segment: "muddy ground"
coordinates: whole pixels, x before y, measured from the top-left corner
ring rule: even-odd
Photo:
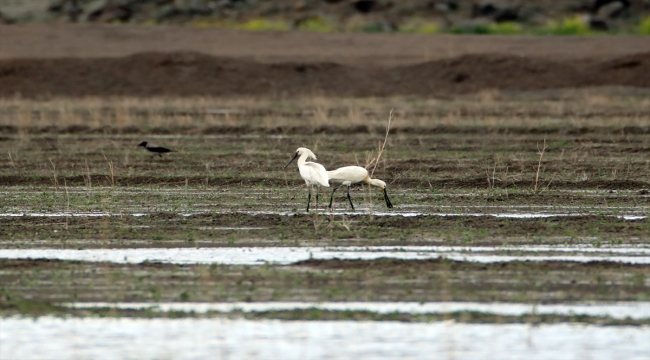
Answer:
[[[0,49],[0,249],[67,248],[383,245],[523,245],[647,246],[650,234],[650,103],[648,99],[650,55],[640,52],[639,38],[482,38],[412,37],[415,47],[396,35],[288,34],[245,35],[223,31],[228,46],[198,47],[217,33],[175,28],[167,36],[197,36],[197,42],[175,41],[174,53],[132,54],[162,46],[145,28],[96,27],[81,33],[79,41],[38,56],[28,50],[42,45],[50,29],[54,48],[74,27],[48,27],[0,28],[4,41],[17,45]],[[34,260],[0,260],[0,313],[62,311],[50,305],[65,301],[201,301],[334,300],[563,302],[584,301],[648,301],[648,266],[600,262],[596,264],[519,262],[484,265],[467,262],[382,260],[365,262],[332,261],[250,267],[213,265],[112,264]],[[325,209],[330,193],[323,191],[319,206],[306,215],[306,188],[294,165],[282,170],[299,146],[311,148],[328,169],[351,164],[365,166],[386,182],[394,209],[386,209],[381,192],[356,185],[351,192],[357,211],[352,212],[341,188],[333,199],[333,212]],[[260,58],[250,59],[251,43],[231,41],[238,36],[251,36],[262,42],[274,37],[279,43],[259,47]],[[147,140],[175,150],[162,158],[152,157],[136,144]],[[315,38],[323,37],[323,46],[340,46],[341,52],[315,52]],[[422,61],[420,57],[427,45],[434,49],[450,48]],[[494,214],[545,215],[537,218],[497,218]],[[392,108],[395,121],[386,138],[386,121]],[[359,46],[359,41],[385,42],[386,47]],[[124,46],[96,39],[124,37]],[[281,52],[292,44],[303,57]],[[312,312],[276,316],[311,318]]]
[[[0,55],[0,97],[9,98],[16,96],[34,98],[65,96],[217,96],[221,97],[248,96],[282,98],[307,95],[344,97],[393,96],[445,97],[450,95],[474,93],[482,90],[523,91],[611,86],[650,88],[650,55],[645,37],[590,37],[586,38],[532,37],[421,36],[344,34],[270,33],[253,34],[236,31],[162,27],[79,27],[60,25],[53,26],[2,27],[3,43]],[[155,38],[166,39],[161,44]]]
[[[352,213],[343,190],[336,194],[332,213],[325,209],[329,193],[324,190],[319,207],[306,215],[306,189],[294,165],[282,170],[298,146],[309,146],[329,169],[350,164],[364,165],[377,154],[377,145],[385,138],[384,102],[342,105],[335,101],[278,109],[272,105],[226,104],[234,117],[208,115],[207,109],[188,100],[194,110],[164,102],[164,109],[153,104],[66,102],[5,102],[0,111],[18,123],[2,128],[0,152],[7,154],[0,166],[1,249],[40,248],[88,249],[93,248],[290,246],[459,245],[485,246],[526,245],[646,246],[650,240],[650,171],[648,126],[638,115],[648,111],[646,97],[631,94],[624,102],[593,94],[552,100],[539,94],[520,101],[499,93],[487,99],[460,99],[428,111],[426,104],[407,105],[407,100],[391,100],[409,111],[400,112],[374,176],[386,180],[394,208],[387,210],[380,192],[357,186],[351,190],[357,211]],[[1,313],[121,316],[182,316],[111,310],[65,310],[52,304],[71,301],[424,301],[504,301],[509,302],[648,301],[648,266],[616,263],[524,262],[481,264],[443,260],[311,261],[290,265],[253,266],[142,264],[129,265],[39,260],[0,260]],[[420,321],[447,319],[474,322],[540,322],[573,321],[616,324],[620,322],[597,318],[555,316],[515,318],[466,313],[430,316],[291,311],[229,316],[316,319],[360,319]],[[163,158],[152,158],[136,144],[146,139],[176,150]],[[502,214],[550,214],[545,218],[498,218],[489,215]],[[111,216],[95,217],[83,214],[100,212]],[[550,250],[545,255],[562,255]]]
[[[648,51],[647,38],[643,36],[505,36],[462,35],[373,34],[289,32],[264,32],[173,26],[154,26],[86,24],[52,24],[40,25],[0,26],[2,41],[0,48],[0,59],[107,58],[123,57],[144,52],[199,52],[212,56],[253,60],[265,63],[308,62],[339,63],[361,67],[372,66],[391,67],[474,54],[493,54],[514,55],[551,60],[591,59],[597,61],[620,57]]]
[[[144,217],[121,216],[108,218],[68,217],[16,217],[0,219],[2,248],[60,248],[83,249],[91,248],[196,247],[338,245],[372,246],[383,245],[469,245],[490,246],[536,244],[613,244],[642,245],[647,243],[650,225],[647,219],[632,220],[596,215],[566,218],[562,216],[539,219],[510,219],[470,216],[416,216],[374,217],[366,215],[288,215],[210,214],[188,216],[165,213],[154,213]],[[341,198],[340,206],[346,205]]]
[[[465,301],[552,303],[583,301],[648,301],[648,285],[646,279],[650,274],[648,266],[607,263],[522,262],[487,264],[456,262],[446,260],[404,261],[387,259],[370,261],[311,260],[287,266],[263,266],[171,265],[150,263],[135,265],[123,265],[107,263],[87,263],[39,260],[0,260],[0,278],[3,284],[2,292],[5,306],[9,297],[14,302],[25,300],[41,302],[186,301],[208,302],[243,301]]]
[[[173,53],[141,53],[122,58],[76,59],[22,59],[0,60],[0,97],[17,96],[31,98],[58,96],[222,96],[265,96],[282,97],[308,94],[345,97],[392,96],[443,96],[472,93],[486,89],[505,91],[520,91],[611,86],[650,88],[650,51],[603,61],[583,60],[551,60],[513,55],[489,54],[469,55],[385,69],[349,66],[331,62],[292,62],[277,64],[264,64],[248,60],[211,57],[199,53],[177,52]]]
[[[139,103],[127,99],[107,101],[63,99],[50,102],[6,101],[0,108],[6,119],[16,120],[2,129],[0,152],[7,154],[0,166],[0,180],[4,186],[0,203],[2,213],[33,215],[0,218],[2,248],[68,248],[72,249],[154,247],[442,245],[500,246],[505,245],[646,245],[649,239],[650,173],[648,126],[643,117],[650,111],[646,96],[626,89],[600,93],[533,93],[515,96],[498,92],[431,103],[406,99],[356,101],[329,99],[282,102],[226,102],[189,99]],[[339,190],[333,200],[333,213],[326,210],[329,192],[325,190],[319,206],[306,215],[306,189],[294,165],[282,170],[298,146],[308,146],[329,169],[350,164],[367,165],[377,153],[376,145],[384,140],[387,106],[395,106],[396,119],[373,177],[385,179],[394,209],[386,209],[381,193],[356,185],[351,193],[358,211],[352,212],[343,191]],[[136,145],[146,139],[175,150],[162,158],[152,157]],[[494,218],[490,214],[550,214],[547,218]],[[111,216],[92,217],[84,214],[100,212]],[[404,216],[372,216],[384,213]],[[386,271],[396,265],[386,263]]]

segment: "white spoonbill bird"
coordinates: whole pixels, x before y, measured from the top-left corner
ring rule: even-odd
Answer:
[[[288,164],[283,168],[285,169],[290,165],[293,160],[299,157],[297,162],[299,171],[301,176],[305,181],[308,189],[308,196],[307,213],[309,209],[313,185],[320,186],[329,187],[328,176],[327,172],[324,166],[318,163],[305,161],[309,158],[317,159],[314,153],[310,150],[306,148],[300,147],[296,151],[294,156]],[[317,187],[316,200],[316,206],[318,206],[319,189]]]
[[[327,171],[327,174],[332,184],[337,184],[333,189],[330,200],[329,207],[332,208],[332,201],[334,193],[340,186],[347,186],[347,197],[353,210],[354,210],[354,206],[350,196],[350,185],[362,182],[381,188],[383,191],[385,201],[388,208],[392,208],[393,206],[387,194],[386,185],[384,181],[377,179],[371,179],[368,172],[365,168],[358,166],[345,166],[331,171]]]

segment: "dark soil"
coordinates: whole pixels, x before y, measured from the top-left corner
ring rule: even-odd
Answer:
[[[623,240],[627,243],[645,243],[650,230],[650,221],[646,219],[632,221],[614,217],[600,216],[553,217],[537,219],[514,219],[485,216],[422,216],[404,217],[398,216],[376,217],[361,214],[346,216],[350,224],[346,229],[340,216],[294,214],[293,216],[273,215],[251,215],[242,213],[222,214],[204,214],[185,216],[172,213],[153,213],[145,217],[116,216],[108,218],[77,217],[59,218],[33,216],[0,218],[0,238],[6,240],[1,247],[10,248],[32,247],[97,248],[150,247],[198,247],[329,245],[374,245],[431,245],[431,239],[438,239],[436,245],[502,245],[509,242],[513,244],[539,244],[542,238],[546,244],[584,243],[583,237],[591,237],[599,240],[588,240],[594,244],[605,242],[617,243]],[[247,227],[255,228],[250,230],[238,230]],[[47,242],[33,242],[48,238]]]
[[[215,301],[482,301],[493,301],[543,303],[582,301],[624,301],[647,300],[648,288],[646,280],[649,275],[650,267],[618,264],[589,264],[524,262],[486,265],[445,261],[411,261],[397,262],[388,260],[343,262],[335,260],[323,263],[313,261],[291,266],[246,266],[193,265],[187,266],[147,264],[129,265],[102,263],[57,262],[38,260],[0,260],[0,312],[26,299],[31,302],[104,301]]]
[[[296,63],[266,64],[240,59],[222,58],[191,52],[171,53],[143,53],[121,58],[80,59],[76,58],[0,60],[0,97],[21,96],[31,98],[54,96],[205,96],[277,96],[318,95],[363,97],[404,95],[435,96],[471,93],[486,89],[513,91],[609,86],[650,87],[650,51],[602,62],[580,61],[557,61],[508,55],[470,55],[387,69],[355,67],[334,63]]]
[[[303,266],[315,269],[339,269],[343,270],[354,269],[366,270],[379,269],[387,273],[392,272],[398,274],[405,271],[423,271],[438,268],[445,268],[451,271],[467,270],[484,271],[521,271],[526,269],[530,270],[534,268],[540,271],[582,271],[586,272],[596,269],[612,269],[621,270],[626,269],[630,270],[635,269],[646,271],[649,266],[612,262],[591,262],[585,263],[563,262],[511,262],[484,264],[454,261],[444,259],[422,260],[417,261],[394,259],[383,259],[362,261],[358,260],[342,260],[338,259],[328,260],[321,260],[311,259],[293,264],[291,266]],[[35,261],[45,261],[43,260],[31,260]]]
[[[332,125],[304,126],[281,125],[276,126],[224,125],[216,125],[204,127],[196,126],[136,127],[93,127],[85,125],[56,126],[58,125],[24,127],[3,123],[0,127],[0,134],[15,135],[21,131],[27,134],[38,135],[61,135],[65,134],[90,135],[166,135],[170,134],[183,135],[333,135],[385,134],[385,127],[363,125],[343,126]],[[584,136],[592,134],[599,135],[609,135],[613,133],[636,135],[650,134],[650,126],[579,126],[546,126],[542,127],[504,126],[495,127],[483,126],[457,126],[432,124],[432,126],[396,126],[390,129],[390,134],[431,135],[480,135],[488,133],[492,135],[500,134],[517,135],[567,135]],[[623,111],[619,113],[591,114],[565,112],[562,116],[603,117],[618,117],[627,118],[643,116],[650,116],[650,111],[636,110],[630,111]],[[310,117],[302,113],[292,113],[268,111],[241,114],[242,118],[273,116],[289,118],[294,117]],[[168,116],[194,116],[199,119],[206,114],[199,113],[173,112]],[[482,112],[474,114],[461,111],[457,115],[464,116],[495,116],[499,114]],[[440,115],[432,112],[416,114],[410,112],[408,117],[435,117]],[[555,113],[528,115],[529,116],[558,116]],[[0,142],[13,140],[8,136],[0,136]],[[42,116],[40,111],[34,110],[33,117]],[[641,148],[636,151],[650,151],[650,148]],[[377,117],[376,113],[367,115]],[[228,115],[235,118],[239,115]],[[499,115],[504,116],[505,110]],[[333,112],[327,116],[334,116]]]

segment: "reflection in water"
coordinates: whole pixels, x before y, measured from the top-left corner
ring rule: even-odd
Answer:
[[[422,323],[327,321],[282,321],[230,319],[215,318],[211,319],[55,318],[47,316],[36,319],[24,318],[6,318],[2,320],[0,359],[33,359],[37,358],[78,359],[353,359],[432,359],[434,355],[436,359],[608,359],[647,360],[650,350],[648,339],[650,328],[559,324],[531,326],[524,324],[467,324],[448,322]]]

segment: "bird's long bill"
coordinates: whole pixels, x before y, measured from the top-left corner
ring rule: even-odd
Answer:
[[[387,192],[385,188],[383,189],[384,197],[386,204],[387,208],[393,208],[393,206],[387,194]]]
[[[282,169],[286,169],[286,167],[288,167],[293,161],[294,160],[295,160],[297,156],[298,158],[298,153],[296,153],[289,163]]]

